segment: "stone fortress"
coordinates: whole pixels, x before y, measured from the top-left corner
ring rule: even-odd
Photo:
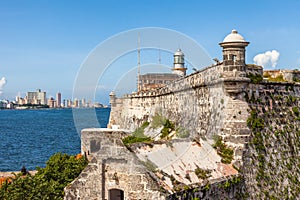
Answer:
[[[295,199],[300,198],[300,155],[299,151],[300,127],[300,114],[299,110],[300,90],[300,73],[296,70],[264,71],[261,66],[245,64],[245,53],[248,42],[234,29],[220,44],[223,50],[223,60],[211,66],[188,75],[181,73],[179,78],[163,86],[152,88],[118,98],[112,92],[110,96],[111,111],[108,129],[84,129],[81,134],[81,145],[82,153],[86,155],[90,162],[78,178],[65,188],[65,199],[106,199],[110,200],[133,199]],[[168,119],[177,127],[176,131],[172,131],[168,137],[161,137],[162,129],[149,126],[143,129],[145,137],[150,137],[152,142],[139,142],[126,147],[122,140],[135,130],[155,121],[158,116]],[[225,152],[221,152],[224,146],[233,152],[232,158],[227,162],[223,162]],[[221,139],[218,147],[215,138]]]

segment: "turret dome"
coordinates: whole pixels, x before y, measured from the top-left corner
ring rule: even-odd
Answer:
[[[244,38],[239,34],[238,34],[237,30],[232,30],[232,32],[224,38],[223,43],[234,42],[245,42]]]

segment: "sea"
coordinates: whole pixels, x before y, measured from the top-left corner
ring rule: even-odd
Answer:
[[[47,109],[25,110],[0,110],[0,171],[19,171],[24,165],[27,170],[34,170],[38,167],[45,167],[47,160],[54,154],[60,152],[72,155],[79,154],[81,150],[80,145],[80,131],[82,128],[101,127],[106,127],[109,119],[110,108],[96,108],[91,111],[96,114],[95,120],[98,120],[97,125],[89,123],[89,117],[88,117],[80,122],[80,128],[78,128],[74,122],[72,109]]]

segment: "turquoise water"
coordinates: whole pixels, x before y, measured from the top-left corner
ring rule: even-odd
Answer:
[[[0,171],[18,171],[24,166],[29,170],[34,170],[37,166],[44,167],[46,162],[50,156],[57,152],[61,152],[74,155],[80,153],[80,136],[75,127],[72,113],[72,109],[46,109],[44,110],[0,110]],[[110,108],[101,108],[96,110],[98,121],[101,127],[106,127],[109,118]],[[80,127],[83,128],[96,127],[90,124],[88,118],[81,122]]]

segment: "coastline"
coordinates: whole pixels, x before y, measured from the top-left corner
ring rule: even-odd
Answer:
[[[22,172],[20,171],[10,171],[6,172],[0,172],[0,179],[3,178],[7,178],[14,177],[14,174],[18,174]],[[34,175],[39,171],[36,170],[35,170],[28,171],[29,174]]]

